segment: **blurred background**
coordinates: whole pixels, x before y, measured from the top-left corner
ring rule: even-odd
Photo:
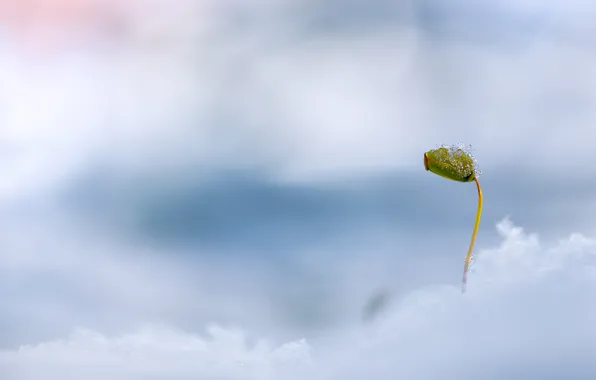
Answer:
[[[424,171],[422,153],[444,143],[471,143],[480,166],[486,203],[477,245],[479,251],[502,241],[494,225],[507,216],[552,243],[572,232],[593,234],[596,199],[592,171],[596,115],[596,6],[585,2],[494,1],[288,0],[177,0],[1,0],[0,11],[0,293],[3,305],[0,317],[0,347],[5,350],[64,337],[80,326],[110,335],[123,333],[145,323],[163,324],[201,335],[210,323],[241,328],[279,343],[302,338],[315,340],[357,324],[418,288],[458,285],[476,207],[475,186],[446,181]]]

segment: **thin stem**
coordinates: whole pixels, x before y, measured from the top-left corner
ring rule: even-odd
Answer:
[[[466,292],[467,275],[469,267],[472,257],[472,253],[475,242],[478,229],[480,222],[481,215],[482,211],[483,200],[482,191],[478,180],[475,177],[474,180],[476,182],[478,193],[478,203],[475,222],[473,230],[470,244],[465,260],[463,276],[462,285],[462,293]]]

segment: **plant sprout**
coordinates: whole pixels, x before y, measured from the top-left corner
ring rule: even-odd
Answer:
[[[443,146],[429,151],[424,154],[424,163],[425,169],[445,178],[460,182],[475,182],[478,190],[478,203],[475,221],[468,251],[464,263],[464,268],[462,282],[462,293],[466,292],[467,275],[470,263],[472,259],[472,253],[481,217],[483,200],[482,191],[479,182],[477,178],[480,173],[477,169],[476,162],[470,153],[460,146]]]

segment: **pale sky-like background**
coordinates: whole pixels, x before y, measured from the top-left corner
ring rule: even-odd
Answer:
[[[237,0],[0,0],[0,332],[0,378],[8,380],[117,379],[343,380],[594,379],[596,350],[596,170],[596,3],[543,1]],[[485,204],[468,294],[460,295],[460,277],[476,207],[476,187],[445,180],[423,170],[423,153],[437,145],[459,143],[471,144],[480,167]],[[377,294],[387,295],[385,305],[371,318],[362,318],[366,304]]]

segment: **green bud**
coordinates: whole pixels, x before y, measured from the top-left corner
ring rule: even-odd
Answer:
[[[441,147],[441,148],[430,150],[424,154],[424,161],[425,169],[443,177],[460,182],[470,182],[475,180],[475,162],[471,155],[460,148],[453,148]]]

